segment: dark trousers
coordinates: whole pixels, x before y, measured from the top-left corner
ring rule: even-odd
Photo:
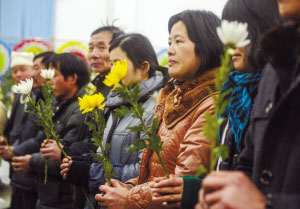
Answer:
[[[36,204],[38,197],[38,196],[37,192],[24,190],[16,187],[12,186],[12,194],[11,205],[10,209],[34,209],[36,208]]]

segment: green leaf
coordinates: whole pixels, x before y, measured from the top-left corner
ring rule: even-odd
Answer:
[[[221,145],[219,146],[214,148],[213,151],[214,156],[216,156],[216,158],[222,157],[220,158],[224,159],[228,158],[228,147],[225,145]]]
[[[118,92],[119,97],[120,97],[126,101],[131,101],[131,97],[130,92],[127,91],[127,89],[119,87],[117,87],[116,90],[117,94]]]
[[[116,172],[112,172],[111,177],[114,178],[112,177],[116,176]]]
[[[162,150],[162,144],[163,144],[159,135],[152,135],[148,137],[149,144],[147,146],[149,149],[159,152]]]
[[[104,161],[104,158],[96,153],[94,152],[91,153],[91,154],[94,158],[96,160],[101,163],[105,162]]]
[[[140,85],[137,85],[133,88],[132,93],[132,99],[136,104],[141,98],[141,94],[140,96],[141,88],[138,86]]]
[[[107,179],[111,179],[112,177],[112,172],[113,166],[110,162],[110,161],[105,158],[102,164],[103,165],[104,173],[104,177]]]
[[[204,165],[200,165],[197,170],[195,176],[199,177],[203,174],[207,173],[208,172],[206,168],[205,169]]]
[[[97,139],[99,138],[93,137],[92,136],[91,140],[95,146],[99,146],[98,147],[102,145],[102,143]]]
[[[120,108],[115,109],[115,116],[120,118],[121,117],[131,113],[130,109],[129,108],[125,106],[121,106]]]
[[[145,110],[144,111],[143,104],[144,103],[138,103],[137,106],[138,112],[139,110],[140,115],[143,115]]]
[[[89,121],[85,121],[85,124],[93,131],[97,130],[95,129],[97,128],[95,123]]]
[[[106,143],[105,152],[105,157],[108,157],[109,152],[110,148],[110,143]]]
[[[215,142],[218,138],[219,127],[218,120],[216,116],[217,115],[211,115],[211,113],[207,112],[205,114],[206,123],[203,128],[204,135],[209,139],[212,141],[213,140],[215,144]]]
[[[136,141],[132,144],[132,145],[126,148],[126,151],[129,152],[137,151],[143,149],[147,147],[145,140],[140,139]]]
[[[156,134],[158,130],[159,126],[159,118],[157,117],[155,118],[153,118],[151,125],[150,130],[152,134]]]
[[[218,111],[217,109],[218,114],[222,115],[225,111],[228,105],[231,100],[230,93],[231,95],[232,89],[228,89],[228,90],[224,92],[219,96],[218,103]]]
[[[128,127],[127,129],[128,129],[133,132],[140,132],[144,131],[143,128],[142,124],[141,124],[137,126]]]

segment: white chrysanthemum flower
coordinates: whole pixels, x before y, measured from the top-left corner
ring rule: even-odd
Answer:
[[[17,85],[15,85],[12,87],[12,91],[15,93],[27,95],[30,94],[30,93],[32,89],[33,83],[33,79],[26,79],[26,81],[19,81],[21,82]]]
[[[44,78],[48,80],[50,80],[54,77],[55,71],[52,69],[42,69],[40,75]]]
[[[217,33],[222,42],[226,45],[231,44],[239,48],[247,46],[250,42],[250,41],[251,40],[247,39],[248,33],[247,29],[248,25],[247,23],[240,23],[236,21],[228,22],[230,21],[224,20],[223,20],[220,27],[217,28]]]

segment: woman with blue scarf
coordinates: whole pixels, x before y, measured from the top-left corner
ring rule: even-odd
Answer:
[[[229,149],[229,157],[224,161],[220,158],[218,162],[217,169],[226,170],[232,170],[235,168],[236,162],[238,155],[243,148],[244,144],[243,138],[247,129],[253,102],[256,95],[257,91],[258,84],[261,78],[261,73],[252,73],[242,72],[245,68],[244,53],[240,53],[238,52],[244,51],[237,48],[235,51],[239,54],[236,54],[233,58],[233,62],[236,69],[230,73],[227,81],[224,85],[223,91],[230,89],[232,90],[230,102],[223,116],[229,119],[225,122],[225,126],[223,130],[220,130],[220,142],[227,145]],[[238,68],[241,66],[243,68]]]
[[[229,74],[227,82],[224,83],[223,91],[230,89],[232,90],[230,102],[225,112],[222,116],[228,119],[224,123],[222,128],[219,133],[220,143],[228,145],[229,151],[229,156],[226,160],[219,159],[216,170],[234,170],[236,165],[239,154],[244,147],[244,137],[249,124],[249,120],[252,108],[257,91],[259,82],[261,78],[261,71],[266,63],[260,52],[259,39],[262,34],[269,29],[280,24],[282,21],[277,8],[277,4],[276,0],[270,0],[262,2],[258,0],[249,1],[245,0],[229,0],[223,9],[222,18],[231,21],[243,22],[248,24],[249,38],[251,42],[248,46],[241,48],[236,48],[232,59],[234,67],[234,71]]]
[[[244,146],[244,137],[248,127],[252,108],[261,76],[261,71],[266,63],[260,54],[259,43],[259,39],[262,34],[269,29],[278,25],[282,22],[278,10],[276,0],[229,0],[223,9],[222,18],[231,21],[243,22],[248,24],[248,28],[249,36],[247,37],[252,42],[245,48],[236,48],[232,59],[234,66],[234,70],[229,74],[227,82],[224,85],[223,92],[230,88],[232,89],[231,98],[229,105],[224,115],[227,119],[221,129],[219,134],[221,143],[228,145],[229,151],[229,158],[225,160],[219,159],[216,170],[234,170],[238,156]],[[160,197],[156,198],[156,202],[160,202],[165,205],[172,206],[181,206],[181,208],[193,208],[197,202],[198,198],[198,192],[201,187],[202,179],[194,176],[184,176],[182,177],[175,177],[163,180],[153,186],[155,192],[160,194]]]

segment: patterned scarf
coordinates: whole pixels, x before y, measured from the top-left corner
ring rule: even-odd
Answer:
[[[227,108],[222,116],[224,117],[228,117],[229,121],[231,125],[238,151],[240,152],[240,146],[243,134],[248,123],[250,116],[252,100],[255,95],[253,95],[255,91],[258,87],[258,84],[261,78],[261,74],[257,74],[243,73],[238,71],[234,71],[229,74],[228,79],[224,84],[223,88],[221,92],[225,92],[227,90],[231,88],[232,89],[231,96],[231,100]]]

